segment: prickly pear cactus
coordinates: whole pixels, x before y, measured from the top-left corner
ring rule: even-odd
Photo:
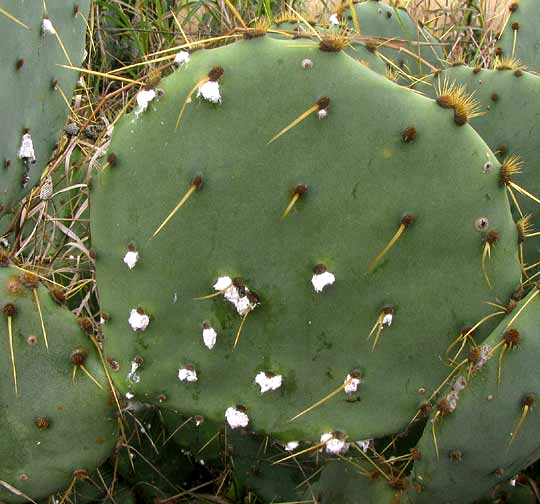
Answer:
[[[161,421],[161,413],[157,409],[145,408],[140,404],[134,405],[133,402],[128,404],[126,418],[125,431],[127,442],[119,452],[117,468],[122,479],[136,495],[136,502],[162,502],[160,501],[196,485],[192,482],[197,476],[210,479],[210,475],[204,473],[204,459],[201,464],[202,455],[196,458],[184,450],[179,450],[172,440],[171,432],[166,431]],[[175,432],[182,436],[182,427]],[[172,497],[170,501],[177,501]]]
[[[375,45],[378,52],[391,62],[391,68],[394,68],[401,82],[410,81],[406,76],[410,75],[414,76],[426,74],[436,68],[440,68],[444,63],[444,54],[436,38],[414,21],[405,8],[390,6],[376,0],[369,0],[354,3],[356,19],[345,1],[337,14],[338,18],[352,30],[357,30],[357,21],[360,34],[381,38],[380,42]],[[403,48],[394,47],[394,42]],[[386,41],[391,38],[390,44]]]
[[[3,102],[2,115],[11,119],[0,124],[0,215],[13,213],[15,205],[26,195],[38,180],[49,159],[69,111],[70,98],[77,79],[77,72],[63,68],[59,65],[79,65],[83,58],[89,0],[72,1],[58,0],[49,0],[45,3],[26,0],[8,0],[2,3],[0,14],[0,30],[2,34],[2,42],[0,50],[0,64],[3,69],[0,81]],[[1,226],[7,226],[7,218],[3,218]]]
[[[498,56],[506,58],[514,58],[519,60],[531,70],[536,72],[540,70],[540,46],[539,41],[538,26],[540,22],[540,4],[535,0],[514,0],[509,5],[510,14],[506,22],[505,27],[498,42],[496,51]]]
[[[21,271],[13,266],[0,267],[0,301],[2,325],[0,344],[1,355],[0,374],[2,434],[0,441],[0,501],[5,502],[26,502],[28,498],[39,499],[68,486],[75,479],[83,479],[109,455],[116,440],[117,424],[105,374],[91,341],[83,334],[74,317],[69,311],[57,305],[35,276]]]
[[[474,501],[498,483],[510,478],[540,457],[540,443],[537,433],[540,426],[540,418],[538,407],[540,380],[534,371],[540,346],[539,311],[540,306],[539,291],[535,288],[499,325],[477,348],[479,352],[473,349],[461,367],[461,375],[456,375],[466,386],[460,391],[456,408],[447,414],[442,408],[435,408],[418,446],[421,457],[415,464],[412,477],[416,485],[411,494],[418,504],[433,502],[464,503]],[[486,361],[477,362],[475,355],[485,352]],[[445,397],[456,393],[456,380]]]
[[[497,160],[470,126],[459,126],[447,109],[377,76],[323,40],[321,48],[261,37],[217,49],[193,53],[190,62],[162,81],[152,101],[118,123],[108,154],[91,193],[93,237],[102,310],[111,314],[106,326],[106,356],[115,363],[113,377],[122,392],[157,405],[162,394],[168,399],[161,406],[243,427],[270,433],[283,440],[319,440],[323,434],[361,439],[398,432],[414,415],[426,391],[440,383],[448,371],[439,359],[464,325],[474,323],[490,311],[484,300],[507,300],[519,280],[517,233],[497,171],[483,173],[486,161],[498,167]],[[332,398],[297,418],[298,414],[333,392]],[[492,256],[481,266],[488,245]],[[309,69],[301,63],[310,58]]]
[[[540,223],[540,204],[538,200],[540,193],[540,178],[538,174],[537,165],[540,154],[540,147],[534,133],[540,113],[538,98],[540,91],[540,77],[525,71],[513,62],[499,62],[496,69],[483,69],[464,66],[456,66],[443,71],[427,80],[428,86],[421,90],[434,97],[444,93],[445,84],[458,87],[463,86],[467,92],[473,95],[479,106],[479,115],[471,120],[471,124],[501,161],[508,161],[517,155],[517,170],[509,180],[500,180],[508,189],[519,231],[519,237],[523,263],[531,265],[539,261],[540,239],[533,234]],[[525,189],[532,197],[523,193],[520,188]]]
[[[340,28],[333,24],[328,26],[318,25],[310,22],[310,28],[300,19],[293,16],[283,16],[276,19],[274,25],[268,35],[275,38],[281,39],[300,38],[305,37],[309,38],[313,36],[313,28],[322,36],[327,38],[334,36],[340,32]],[[347,54],[377,73],[383,75],[387,75],[387,65],[378,55],[374,44],[359,43],[351,41],[349,46],[344,49]],[[304,63],[309,66],[309,61]]]
[[[355,504],[359,503],[372,504],[391,504],[400,502],[400,490],[389,486],[386,480],[360,457],[348,457],[344,460],[334,460],[330,462],[323,468],[320,478],[310,492],[306,492],[304,498],[309,499],[314,492],[319,504],[341,503],[346,504]]]

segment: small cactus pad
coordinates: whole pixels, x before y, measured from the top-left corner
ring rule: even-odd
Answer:
[[[400,491],[391,487],[386,480],[360,457],[330,461],[323,469],[320,478],[312,488],[320,504],[331,504],[335,503],[346,504],[388,504],[400,502]],[[311,492],[305,492],[304,499],[311,499]],[[372,474],[373,478],[367,477],[368,472]]]
[[[501,58],[511,58],[518,59],[523,64],[527,66],[529,70],[536,72],[540,71],[540,51],[538,29],[540,22],[540,3],[536,0],[513,0],[509,5],[510,14],[508,20],[506,21],[505,28],[497,44]]]
[[[165,432],[164,426],[161,422],[161,413],[155,408],[146,408],[139,403],[134,407],[133,403],[127,407],[134,410],[125,416],[126,422],[125,431],[128,442],[120,449],[117,465],[117,471],[121,478],[136,495],[136,503],[179,502],[175,498],[164,499],[168,496],[177,495],[184,489],[188,489],[194,486],[191,482],[195,477],[201,477],[205,463],[204,455],[197,455],[196,450],[192,453],[179,449],[169,436],[170,432]],[[116,496],[111,500],[113,504],[118,502]],[[176,432],[181,435],[181,429]]]
[[[400,77],[400,81],[405,81],[403,72],[415,76],[429,73],[434,68],[440,68],[444,60],[444,54],[436,38],[424,28],[420,27],[404,8],[390,6],[376,0],[370,0],[354,4],[355,11],[361,34],[376,37],[381,39],[376,50],[393,62],[395,68]],[[347,2],[345,2],[339,12],[339,16],[348,27],[355,30],[354,20]],[[402,50],[392,47],[397,40],[405,43]],[[392,39],[392,44],[385,43],[387,39]]]
[[[12,213],[17,204],[37,182],[51,155],[69,111],[66,101],[70,102],[77,78],[77,72],[63,68],[58,65],[79,65],[83,58],[86,36],[86,22],[84,18],[88,13],[90,1],[56,0],[25,2],[18,0],[7,0],[2,3],[0,14],[0,31],[3,35],[0,50],[0,64],[3,70],[0,79],[0,88],[2,92],[2,115],[10,118],[0,123],[0,216],[4,213]],[[6,225],[3,218],[2,225]]]
[[[5,502],[26,502],[25,495],[36,500],[67,487],[74,477],[82,477],[92,471],[109,455],[116,440],[117,426],[106,377],[92,343],[82,332],[74,316],[67,309],[57,306],[46,289],[36,282],[36,277],[26,275],[13,266],[0,268],[0,305],[1,309],[0,350],[0,385],[2,433],[0,440],[0,501]],[[82,366],[101,385],[101,390],[83,370]],[[44,342],[43,325],[47,335],[49,352]],[[15,390],[14,367],[17,378],[17,395]],[[78,364],[73,382],[74,363]]]
[[[312,486],[305,483],[306,479],[311,478],[318,469],[315,460],[296,462],[290,459],[282,463],[273,464],[281,459],[291,455],[291,451],[285,451],[283,444],[264,436],[255,436],[250,433],[228,429],[226,438],[228,443],[228,452],[231,456],[231,465],[235,470],[234,475],[245,488],[253,492],[265,502],[294,502],[301,501],[305,489]]]
[[[491,70],[462,66],[452,67],[427,80],[428,86],[426,93],[434,98],[445,83],[463,86],[478,101],[481,114],[471,120],[471,124],[501,161],[517,155],[523,164],[521,174],[516,174],[513,180],[538,199],[540,192],[540,177],[538,173],[537,165],[540,154],[540,145],[535,133],[540,113],[540,77],[524,71],[518,67],[511,68],[499,63],[499,68]],[[540,204],[511,187],[521,210],[521,215],[513,201],[515,220],[520,220],[523,215],[530,215],[532,219],[527,227],[522,220],[520,226],[520,240],[523,244],[523,263],[534,264],[540,259],[540,237],[527,235],[539,230],[540,222]]]
[[[474,323],[491,310],[483,300],[508,299],[519,279],[517,232],[497,172],[484,174],[481,168],[488,159],[498,167],[497,160],[470,126],[458,126],[451,115],[435,103],[374,74],[342,52],[329,52],[297,42],[262,37],[192,54],[191,62],[160,83],[161,91],[145,112],[125,116],[117,125],[105,162],[91,192],[92,232],[102,309],[111,315],[105,326],[105,354],[120,365],[113,375],[121,391],[156,405],[161,393],[169,399],[161,406],[223,422],[227,416],[236,424],[263,431],[283,440],[319,440],[322,434],[338,430],[357,440],[398,432],[414,414],[422,398],[418,390],[436,386],[448,372],[438,359],[465,324]],[[481,265],[488,227],[499,237],[486,264],[493,288],[489,289]],[[199,92],[220,90],[222,103],[211,103],[195,94],[210,77],[211,86]],[[266,387],[277,385],[266,372],[283,377],[281,387],[263,393],[254,380],[262,372]],[[218,277],[243,278],[234,285],[220,281],[224,293],[208,299],[193,299],[213,293]],[[333,391],[334,397],[294,421],[289,420]],[[373,265],[396,232],[403,233],[391,250]],[[313,112],[279,137],[278,133],[308,111]],[[307,57],[314,63],[307,72],[300,63]],[[257,305],[251,312],[240,310],[244,302]],[[172,216],[172,212],[186,194],[188,201]]]
[[[481,345],[487,345],[494,350],[491,357],[480,369],[474,370],[465,388],[461,391],[454,411],[436,421],[436,434],[439,456],[436,451],[431,428],[433,414],[428,422],[425,432],[418,445],[421,458],[415,464],[411,478],[423,488],[420,494],[412,493],[417,504],[437,502],[466,503],[474,501],[483,495],[492,487],[513,476],[540,457],[540,440],[537,433],[540,428],[539,394],[540,388],[540,376],[536,373],[540,351],[540,296],[535,288],[500,324]],[[512,341],[506,348],[502,360],[500,356],[504,341]],[[527,404],[528,409],[520,428],[518,426]],[[463,367],[463,376],[467,377],[468,369]]]

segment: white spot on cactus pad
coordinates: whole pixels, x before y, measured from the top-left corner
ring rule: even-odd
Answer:
[[[256,375],[255,379],[255,383],[261,387],[261,394],[271,390],[275,390],[281,387],[282,383],[282,375],[275,375],[261,371]]]
[[[130,400],[134,398],[136,396],[131,392],[127,392],[125,395],[128,400]]]
[[[32,162],[35,162],[36,160],[33,143],[30,133],[25,133],[22,138],[21,147],[20,145],[18,156],[21,159],[28,159]]]
[[[492,355],[491,353],[492,349],[490,345],[486,344],[485,344],[481,346],[480,351],[480,357],[478,361],[474,366],[473,368],[474,372],[476,372],[482,368],[485,364],[491,357]]]
[[[214,283],[213,288],[217,291],[221,291],[226,289],[232,285],[232,281],[231,277],[227,276],[221,276],[223,277],[219,277],[215,284]]]
[[[313,66],[313,62],[311,59],[305,58],[307,59],[303,59],[301,63],[302,68],[307,69],[311,69]]]
[[[217,334],[216,330],[212,327],[211,327],[207,324],[203,324],[203,342],[211,351],[215,344],[216,344]]]
[[[329,17],[329,23],[332,25],[339,25],[340,23],[339,19],[336,12]]]
[[[199,88],[197,93],[197,97],[202,96],[204,99],[213,103],[221,103],[221,98],[219,84],[217,81],[213,81],[209,80],[202,84]]]
[[[391,326],[391,325],[393,321],[393,314],[391,313],[386,313],[383,317],[382,321],[382,325],[387,327]]]
[[[316,292],[321,292],[326,286],[331,285],[335,282],[335,275],[327,271],[324,272],[319,274],[314,274],[311,281],[314,288]]]
[[[185,51],[179,51],[175,56],[174,62],[178,65],[181,66],[187,64],[190,60],[190,56],[189,52]]]
[[[225,297],[234,304],[239,315],[242,316],[247,312],[251,305],[249,300],[248,295],[241,297],[236,289],[235,290],[237,291],[230,296],[229,298],[226,292]],[[246,287],[246,293],[248,290]]]
[[[351,374],[348,374],[345,379],[344,382],[344,390],[346,394],[350,394],[356,392],[358,388],[358,387],[362,382],[362,381],[359,377],[355,376],[351,376]]]
[[[235,306],[237,313],[241,316],[245,315],[248,310],[253,310],[259,303],[252,304],[247,294],[250,292],[248,288],[244,287],[245,295],[241,296],[238,288],[233,284],[233,280],[228,276],[218,277],[217,281],[213,286],[216,291],[223,291],[224,298]]]
[[[319,119],[321,120],[327,117],[328,114],[328,110],[326,109],[319,109],[317,113]]]
[[[297,441],[291,441],[287,443],[284,448],[287,451],[294,451],[299,446],[299,442]]]
[[[144,90],[139,92],[136,97],[137,106],[134,112],[137,117],[142,113],[147,110],[149,104],[156,96],[155,90],[151,89],[149,90]]]
[[[321,443],[325,443],[326,452],[330,454],[336,454],[345,453],[349,448],[349,443],[346,443],[344,439],[340,439],[335,433],[324,433],[320,439]]]
[[[217,333],[214,328],[213,328],[209,326],[204,326],[203,324],[203,341],[206,346],[210,349],[211,349],[215,346],[217,338]]]
[[[467,380],[466,379],[463,375],[459,375],[456,379],[452,385],[452,390],[457,394],[458,394],[465,388],[467,384]]]
[[[243,411],[239,409],[233,407],[229,407],[225,413],[225,417],[231,428],[234,429],[240,427],[246,427],[249,423],[249,418],[247,414]]]
[[[190,366],[186,367],[184,367],[179,369],[178,374],[178,378],[180,381],[195,382],[198,380],[197,374],[195,370]]]
[[[139,313],[138,309],[132,309],[130,315],[129,319],[128,321],[131,327],[135,331],[142,331],[146,330],[150,320],[148,316],[144,313]]]
[[[369,448],[370,445],[373,440],[371,439],[368,439],[364,440],[356,441],[356,444],[361,448],[364,453],[366,453]]]
[[[124,263],[130,268],[128,269],[133,269],[136,264],[138,261],[139,257],[139,253],[135,250],[128,250],[123,259]]]
[[[454,391],[449,393],[446,397],[449,407],[451,412],[455,410],[457,406],[457,402],[459,398],[459,394]]]
[[[137,371],[140,365],[137,359],[133,359],[131,363],[131,368],[129,373],[128,374],[128,380],[134,383],[139,383],[140,381],[140,377],[137,373]]]
[[[50,19],[48,18],[44,18],[42,22],[42,29],[43,33],[53,34],[52,35],[56,34],[56,31]]]
[[[451,387],[451,391],[446,397],[449,406],[451,411],[453,411],[456,409],[458,400],[459,400],[459,396],[460,392],[464,389],[467,383],[466,379],[461,375],[456,378]]]

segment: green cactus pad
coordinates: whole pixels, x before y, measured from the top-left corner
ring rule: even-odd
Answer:
[[[83,334],[74,316],[67,310],[56,305],[44,287],[28,288],[21,283],[21,272],[13,267],[0,268],[0,304],[1,308],[0,353],[1,357],[0,374],[2,435],[0,439],[0,499],[4,502],[26,502],[25,498],[8,491],[5,484],[34,499],[41,498],[68,486],[77,470],[90,472],[109,455],[116,440],[117,425],[106,379],[98,356],[94,355],[92,342]],[[102,385],[103,391],[79,368],[73,381],[72,352],[78,348],[88,353],[84,367]],[[10,304],[17,310],[11,318],[13,349],[19,396],[15,393],[8,328],[8,318],[6,313],[10,313]],[[38,295],[49,346],[49,353],[46,349],[34,289]]]
[[[514,181],[536,197],[540,196],[540,177],[538,176],[537,165],[540,154],[540,146],[534,133],[540,113],[538,98],[540,94],[540,77],[518,69],[501,69],[497,70],[475,69],[465,66],[456,66],[446,70],[426,81],[431,85],[425,92],[431,96],[435,96],[438,88],[446,82],[464,85],[468,93],[472,93],[475,99],[479,102],[481,114],[471,120],[471,124],[500,159],[517,154],[523,162],[523,173],[515,176]],[[540,222],[540,204],[512,189],[523,213],[532,215],[532,225],[537,232]],[[531,237],[524,240],[524,261],[530,265],[539,261],[540,237]],[[515,219],[522,217],[515,208]]]
[[[130,412],[126,414],[126,437],[128,441],[129,448],[124,445],[119,453],[118,464],[118,471],[122,479],[137,496],[137,502],[157,502],[170,497],[172,501],[176,501],[171,496],[187,491],[195,485],[192,480],[203,473],[204,462],[200,462],[202,457],[193,458],[185,451],[178,448],[172,440],[161,421],[161,412],[154,408],[146,408],[140,404],[127,406]]]
[[[329,462],[324,468],[318,482],[314,485],[319,504],[330,504],[334,503],[347,504],[383,504],[400,503],[400,491],[392,488],[382,477],[371,479],[364,474],[370,471],[370,467],[357,458],[346,460],[337,460]],[[306,492],[305,499],[311,498],[311,494]]]
[[[426,74],[432,71],[432,67],[439,68],[444,64],[444,54],[436,38],[425,29],[419,26],[408,13],[406,9],[390,6],[376,0],[370,0],[354,4],[355,11],[361,34],[386,39],[405,41],[404,50],[389,47],[385,47],[385,42],[381,41],[377,50],[393,62],[395,66],[410,75],[416,76]],[[339,14],[348,27],[354,30],[355,26],[349,7],[345,7]],[[408,81],[401,74],[400,81]]]
[[[351,45],[344,49],[347,54],[377,73],[385,76],[387,72],[387,65],[379,56],[374,47],[371,51],[365,44],[351,42]],[[313,38],[313,30],[308,28],[303,22],[290,20],[277,23],[272,27],[275,29],[293,33],[299,37]],[[334,24],[327,27],[320,25],[312,25],[323,38],[331,37],[340,32]],[[290,39],[291,37],[283,34],[269,31],[268,36],[280,39]]]
[[[193,54],[190,62],[161,83],[163,94],[138,116],[131,114],[119,121],[108,154],[108,165],[94,180],[92,195],[92,231],[102,309],[112,316],[105,326],[107,356],[119,361],[115,381],[123,393],[132,392],[139,400],[157,404],[161,393],[169,399],[161,406],[223,422],[226,410],[239,404],[247,408],[250,429],[271,433],[283,440],[318,440],[323,433],[339,430],[358,440],[397,432],[409,422],[422,398],[419,389],[436,387],[448,371],[439,358],[464,325],[473,323],[490,311],[484,300],[507,300],[520,278],[515,229],[504,189],[499,187],[497,173],[484,174],[481,167],[488,161],[499,164],[473,128],[457,126],[448,110],[363,68],[348,56],[264,37]],[[222,295],[202,301],[192,298],[215,292],[212,285],[224,275],[244,277],[247,287],[258,294],[261,302],[246,319],[237,348],[232,348],[242,318]],[[193,95],[176,130],[175,123],[187,97],[216,64],[225,71],[221,81],[222,104],[212,104]],[[475,222],[484,216],[500,236],[486,265],[494,288],[489,289],[480,265],[485,236],[475,229]],[[363,384],[348,397],[344,392],[295,421],[288,420],[339,387],[353,369],[361,372]],[[331,99],[326,119],[318,120],[316,112],[272,143],[270,139],[325,95]],[[417,219],[370,274],[367,266],[396,233],[405,214],[412,213]],[[374,352],[367,337],[388,304],[395,307],[394,323],[385,329]],[[260,371],[283,375],[283,387],[263,394],[253,382]],[[199,175],[204,183],[154,238],[155,232]],[[323,263],[337,280],[317,293],[312,284],[313,268]],[[281,219],[297,183],[310,187],[285,219]],[[203,342],[203,322],[217,330],[217,342],[211,351]],[[190,363],[198,374],[197,382],[179,381],[178,372]],[[122,261],[130,248],[140,257],[132,270]],[[147,329],[134,331],[127,320],[134,322],[149,323]],[[305,57],[314,61],[309,71],[300,64]]]
[[[90,1],[49,0],[45,2],[33,2],[32,6],[18,0],[8,0],[2,3],[2,9],[17,21],[0,12],[0,30],[2,34],[2,43],[0,51],[0,64],[3,69],[0,81],[4,103],[2,111],[10,120],[1,121],[0,131],[0,213],[12,213],[16,205],[38,181],[49,159],[69,111],[63,94],[69,102],[77,79],[77,72],[60,67],[61,64],[79,66],[82,60],[85,46],[86,22]],[[26,129],[30,135],[36,161],[21,159],[21,147]],[[57,35],[46,30],[51,27],[43,21],[48,20]],[[23,177],[28,177],[27,181],[23,185]]]
[[[266,436],[254,436],[248,433],[229,429],[227,435],[231,457],[231,465],[234,469],[234,476],[245,489],[252,491],[265,502],[290,502],[301,501],[305,489],[312,486],[303,483],[314,474],[317,469],[317,465],[313,463],[299,462],[291,459],[278,464],[273,464],[291,454],[284,450],[283,445],[270,439]]]
[[[222,422],[213,422],[201,416],[186,417],[170,409],[164,408],[160,408],[160,415],[167,433],[167,439],[172,438],[168,441],[173,442],[183,450],[188,453],[213,464],[222,458],[222,442],[224,427]],[[164,394],[161,399],[166,401]]]
[[[500,52],[502,50],[501,58],[512,58],[517,59],[523,64],[527,66],[529,70],[537,72],[540,71],[540,47],[538,43],[538,28],[540,21],[540,4],[535,0],[516,0],[509,3],[510,13],[509,17],[506,23],[505,28],[497,44]]]
[[[536,372],[540,348],[540,301],[538,291],[534,289],[493,332],[482,344],[493,348],[500,342],[508,328],[519,331],[519,341],[513,348],[506,351],[502,360],[502,383],[498,384],[498,376],[500,348],[494,352],[492,357],[470,378],[467,387],[460,392],[455,410],[435,423],[439,457],[435,450],[430,420],[418,445],[422,457],[414,464],[413,480],[421,485],[422,491],[413,498],[419,504],[430,502],[465,503],[476,500],[497,484],[512,477],[540,457],[540,442],[538,435],[540,416],[538,406],[540,386],[540,379]],[[530,395],[533,403],[516,437],[512,437],[523,411],[523,404]]]

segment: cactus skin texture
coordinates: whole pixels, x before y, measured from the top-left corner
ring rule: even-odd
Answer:
[[[2,8],[23,23],[27,28],[0,13],[0,30],[2,37],[0,52],[0,64],[3,70],[0,76],[3,103],[1,107],[2,115],[10,118],[0,123],[0,234],[8,224],[8,218],[2,219],[2,214],[12,214],[19,202],[39,180],[52,152],[68,114],[68,107],[62,95],[69,101],[77,79],[77,72],[62,68],[58,64],[70,65],[56,36],[43,30],[42,25],[45,15],[49,18],[68,55],[72,65],[78,66],[83,58],[85,44],[86,24],[84,19],[89,9],[90,0],[47,0],[45,14],[42,2],[27,2],[19,0],[2,1]],[[36,161],[26,163],[18,157],[24,132],[28,128],[33,144]],[[23,188],[23,177],[27,174],[28,180]]]
[[[498,162],[472,128],[456,126],[449,111],[373,73],[344,54],[321,51],[317,48],[289,47],[294,43],[263,37],[212,50],[193,53],[190,63],[160,83],[164,94],[139,116],[127,115],[116,127],[108,156],[115,161],[96,177],[92,192],[92,234],[102,309],[112,316],[105,326],[107,354],[121,364],[114,380],[122,392],[157,405],[160,393],[168,397],[165,407],[223,422],[227,407],[246,406],[252,428],[285,440],[318,440],[323,433],[339,430],[358,440],[399,432],[414,415],[421,400],[418,390],[440,384],[448,369],[437,358],[465,325],[477,321],[489,311],[484,299],[508,299],[519,279],[516,234],[504,189],[499,186],[497,173],[483,174],[481,168],[488,158],[498,167]],[[213,292],[212,286],[221,275],[241,276],[262,302],[246,319],[237,349],[231,350],[242,319],[222,296],[204,300],[192,299]],[[223,103],[217,106],[193,96],[176,131],[177,116],[190,91],[218,63],[225,70],[221,84]],[[480,216],[486,216],[500,236],[488,265],[494,289],[488,287],[481,269],[483,237],[473,225]],[[351,370],[361,371],[364,381],[355,395],[341,394],[297,420],[288,420],[341,385]],[[331,99],[327,118],[320,120],[313,114],[272,143],[268,140],[324,95]],[[370,274],[367,266],[395,234],[405,213],[414,213],[417,220]],[[388,303],[396,307],[395,324],[385,330],[374,352],[367,336]],[[198,174],[206,182],[153,239],[153,235]],[[284,375],[282,388],[262,395],[253,379],[260,370]],[[314,266],[322,262],[336,277],[335,284],[316,294],[311,284]],[[291,198],[291,187],[306,183],[310,189],[284,220],[280,218]],[[128,322],[131,311],[140,308],[151,318],[146,331],[133,331]],[[217,330],[218,340],[212,351],[202,344],[202,324],[206,321]],[[177,371],[190,362],[198,373],[197,383],[179,382]],[[130,244],[141,257],[132,270],[122,262]],[[402,132],[413,125],[418,130],[415,140],[406,143]],[[300,65],[305,57],[315,63],[308,71]],[[137,379],[130,373],[136,363]]]
[[[74,316],[67,309],[57,306],[43,286],[36,286],[49,343],[49,352],[46,351],[37,307],[32,289],[21,284],[21,272],[12,266],[0,268],[0,305],[2,309],[0,339],[0,385],[2,433],[0,440],[0,479],[33,499],[39,499],[68,486],[76,470],[92,471],[109,456],[116,441],[117,425],[106,379],[98,357],[93,351],[93,344],[82,332]],[[99,389],[82,370],[78,369],[74,383],[72,379],[72,351],[80,347],[89,353],[84,366],[102,386],[103,390]],[[7,317],[5,307],[11,304],[17,309],[11,320],[14,355],[18,385],[18,398],[15,393],[10,354]],[[26,502],[25,498],[12,494],[3,484],[0,488],[0,500],[7,503]]]
[[[65,502],[77,502],[77,504],[136,504],[134,493],[131,488],[124,483],[124,482],[118,475],[118,469],[116,472],[112,461],[107,461],[90,474],[88,478],[77,480],[66,498]],[[50,504],[51,500],[49,498],[42,501],[37,501],[41,504]],[[58,493],[63,497],[63,492]]]
[[[461,392],[456,409],[439,423],[436,430],[440,457],[437,459],[429,421],[423,436],[417,446],[421,454],[420,460],[415,463],[412,479],[422,487],[421,493],[411,490],[411,496],[417,504],[434,502],[467,503],[479,498],[495,485],[513,476],[540,457],[538,394],[540,390],[540,379],[536,372],[540,345],[540,330],[539,320],[540,300],[535,288],[494,331],[483,343],[495,347],[501,340],[508,328],[518,330],[521,341],[511,350],[507,350],[502,361],[502,382],[498,385],[498,375],[500,348],[494,352],[493,356],[469,381],[468,385]],[[512,441],[512,434],[515,430],[523,411],[523,403],[528,396],[532,397],[533,402],[518,433]],[[516,313],[528,303],[516,319]],[[451,455],[457,453],[459,457]]]
[[[510,69],[475,69],[462,65],[446,69],[428,80],[430,87],[418,88],[435,98],[438,87],[446,82],[465,86],[467,92],[472,94],[479,103],[481,114],[469,122],[501,160],[513,155],[518,155],[523,163],[522,173],[515,176],[515,182],[538,198],[540,194],[540,179],[537,168],[537,163],[540,156],[540,146],[533,132],[536,127],[540,113],[538,98],[540,94],[540,77],[524,71],[520,68]],[[530,233],[537,231],[540,224],[540,204],[512,189],[523,214],[532,216],[532,227]],[[525,264],[535,264],[539,259],[540,237],[524,237],[523,242],[523,260]],[[514,216],[516,221],[522,217],[513,203]]]
[[[313,486],[312,491],[316,496],[319,503],[324,504],[338,503],[343,504],[400,504],[400,492],[391,488],[381,476],[371,479],[359,472],[359,467],[363,467],[367,473],[374,468],[365,463],[365,459],[358,457],[348,459],[351,461],[337,460],[332,460],[323,468],[320,478]],[[308,499],[312,498],[310,492],[306,492],[303,498]]]
[[[285,457],[291,453],[283,450],[283,446],[275,441],[268,440],[265,436],[255,436],[249,433],[229,429],[227,433],[227,439],[234,469],[235,479],[239,481],[243,487],[252,491],[265,502],[293,502],[301,500],[306,486],[302,484],[305,480],[313,475],[317,468],[317,464],[304,462],[297,464],[292,460],[276,465],[272,465],[275,461]]]
[[[499,52],[502,50],[501,57],[518,59],[523,64],[530,70],[536,72],[540,71],[540,48],[538,44],[538,26],[540,22],[540,4],[535,0],[516,0],[509,3],[510,14],[497,45]]]
[[[364,2],[355,3],[354,6],[361,34],[386,39],[396,39],[409,42],[404,47],[436,68],[440,68],[444,61],[444,54],[440,45],[436,45],[439,41],[425,29],[420,27],[412,18],[404,8],[390,6],[375,0],[369,0]],[[410,75],[418,76],[431,72],[432,68],[417,58],[402,51],[388,47],[380,47],[376,49],[390,60],[400,69]],[[355,27],[347,2],[345,2],[340,15],[348,27],[354,31]],[[400,75],[399,82],[409,82],[409,80]],[[425,43],[417,46],[416,42]]]
[[[538,502],[530,485],[526,482],[519,481],[519,477],[517,483],[506,482],[496,487],[489,492],[487,496],[482,499],[477,501],[477,504],[499,504],[503,503],[512,504],[534,504]]]
[[[167,409],[161,409],[160,414],[167,432],[167,439],[172,436],[171,440],[195,461],[201,463],[201,458],[205,465],[209,465],[222,471],[233,470],[235,482],[239,485],[238,500],[249,489],[266,502],[280,502],[301,500],[305,488],[298,486],[317,469],[318,465],[310,461],[302,460],[299,466],[292,461],[281,464],[271,465],[276,461],[285,457],[291,453],[284,450],[284,444],[264,436],[258,435],[242,430],[236,430],[223,426],[222,422],[214,422],[200,418],[186,418]]]
[[[145,408],[139,404],[126,415],[126,436],[130,447],[123,447],[119,452],[117,467],[121,479],[136,496],[136,502],[146,502],[150,503],[159,502],[167,496],[172,496],[194,486],[191,482],[203,473],[203,465],[198,463],[203,456],[191,457],[183,450],[179,450],[175,443],[169,437],[170,432],[165,432],[161,420],[161,413],[156,408]],[[183,429],[180,429],[178,433],[181,437]],[[202,476],[210,478],[210,474]]]
[[[386,75],[387,71],[387,65],[378,55],[376,49],[369,50],[365,44],[351,42],[351,45],[344,49],[347,54],[378,74]],[[311,37],[314,33],[301,20],[297,20],[293,17],[287,20],[277,21],[272,28],[278,30],[289,32],[290,36],[284,34],[271,32],[267,33],[271,37],[281,39],[289,39],[292,37]],[[317,30],[321,37],[331,37],[339,33],[340,28],[332,25],[327,27],[320,25],[314,24],[310,25]]]

